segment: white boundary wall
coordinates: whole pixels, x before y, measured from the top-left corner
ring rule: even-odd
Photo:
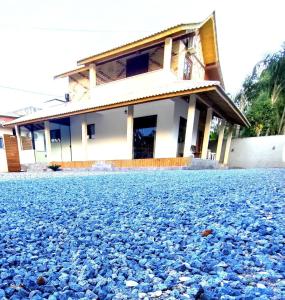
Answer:
[[[269,167],[285,167],[285,135],[278,135],[274,136],[269,136],[257,137],[243,138],[233,139],[232,141],[229,159],[229,167],[254,168]]]
[[[3,135],[6,134],[12,134],[12,130],[8,128],[6,128],[0,127],[0,137],[2,137],[3,138],[3,142],[4,148],[2,149],[0,149],[0,172],[7,172],[8,170],[6,157],[6,153],[5,149],[4,140]]]

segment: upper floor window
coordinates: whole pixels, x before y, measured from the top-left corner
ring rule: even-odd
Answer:
[[[149,64],[149,54],[147,53],[128,59],[127,58],[126,69],[126,77],[128,77],[148,72]]]
[[[60,143],[61,141],[61,134],[60,129],[53,129],[55,130],[50,130],[50,133],[51,143]]]
[[[0,137],[0,149],[3,149],[4,147],[3,139],[4,138]]]
[[[88,124],[87,127],[87,133],[88,139],[95,139],[95,124]]]
[[[188,56],[185,57],[184,64],[183,79],[185,80],[189,80],[191,79],[192,69],[193,63],[190,56],[186,55]]]

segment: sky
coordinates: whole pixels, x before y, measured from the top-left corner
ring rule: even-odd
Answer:
[[[285,40],[284,19],[285,0],[241,0],[237,1],[221,0],[121,0],[47,0],[43,1],[35,0],[0,0],[0,114],[30,105],[40,106],[42,102],[55,98],[64,99],[64,95],[67,91],[67,79],[61,79],[54,80],[53,76],[75,68],[78,60],[96,53],[177,24],[202,21],[214,11],[216,15],[218,40],[220,59],[226,90],[234,96],[239,90],[245,77],[250,74],[255,64],[264,58],[266,54],[278,51]]]

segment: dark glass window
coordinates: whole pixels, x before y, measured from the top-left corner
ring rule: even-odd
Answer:
[[[94,139],[95,137],[95,124],[88,124],[87,127],[87,133],[88,139]]]
[[[187,120],[185,118],[181,117],[180,118],[179,126],[178,139],[178,145],[177,156],[179,157],[183,157],[184,149],[185,138],[186,128]]]
[[[4,138],[0,137],[0,149],[3,149],[4,147],[3,139]]]
[[[128,77],[148,72],[149,62],[149,54],[143,54],[129,59],[127,59],[126,70],[126,77]]]
[[[137,118],[134,119],[134,139],[133,143],[134,149],[134,157],[135,159],[144,158],[153,158],[154,154],[154,148],[156,132],[157,117],[155,114],[154,116],[150,116]]]
[[[191,59],[190,56],[187,56],[185,57],[184,66],[183,79],[186,80],[190,80],[191,78],[192,70],[192,66],[193,64]]]
[[[61,133],[60,129],[53,129],[55,130],[50,130],[50,133],[51,143],[60,143],[61,141]]]

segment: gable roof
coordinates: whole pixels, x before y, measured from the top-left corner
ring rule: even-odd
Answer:
[[[189,23],[187,24],[181,24],[173,26],[142,38],[113,48],[82,59],[77,62],[78,65],[89,64],[87,63],[95,62],[118,55],[118,54],[122,55],[130,51],[134,51],[143,47],[164,41],[166,37],[174,36],[178,36],[182,34],[193,32],[198,29],[201,23]]]
[[[154,46],[163,42],[164,42],[167,37],[181,37],[181,36],[193,33],[198,30],[200,33],[203,51],[205,65],[211,65],[216,64],[219,69],[219,57],[218,52],[216,28],[215,14],[214,12],[202,22],[194,23],[187,23],[176,25],[139,39],[113,48],[82,59],[76,63],[81,67],[54,76],[54,78],[62,78],[71,75],[86,71],[89,69],[88,65],[92,63],[101,63],[105,61],[111,60],[117,57],[129,54],[149,46]]]

